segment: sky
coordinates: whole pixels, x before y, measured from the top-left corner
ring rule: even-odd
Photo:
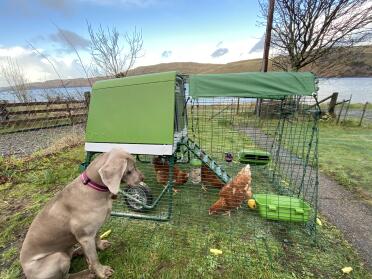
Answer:
[[[262,56],[262,39],[265,29],[256,22],[260,21],[258,0],[97,0],[0,0],[0,64],[5,66],[8,56],[15,60],[30,82],[56,79],[57,75],[45,57],[52,61],[59,74],[63,78],[83,77],[84,73],[75,53],[68,44],[64,38],[66,38],[75,45],[86,67],[91,64],[87,26],[88,21],[95,29],[101,25],[105,27],[115,27],[122,33],[131,32],[136,28],[142,31],[143,43],[143,55],[136,63],[134,67],[162,63],[179,62],[224,63],[260,57]],[[0,74],[0,87],[8,85]],[[34,51],[30,44],[40,52],[44,57]]]

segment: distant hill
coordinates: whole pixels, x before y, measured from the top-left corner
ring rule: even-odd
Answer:
[[[213,64],[189,62],[181,62],[165,63],[153,65],[137,67],[129,72],[129,76],[168,71],[176,71],[180,73],[187,74],[214,73],[223,73],[246,72],[260,71],[261,63],[261,59],[254,59],[250,60],[245,60],[233,62],[225,64]],[[363,55],[361,60],[355,61],[346,65],[339,64],[331,69],[323,76],[332,77],[349,77],[354,76],[363,77],[367,76],[372,77],[372,45],[360,47],[358,47],[363,49]],[[61,86],[61,80],[50,80],[43,82],[37,82],[29,85],[33,88],[53,88]],[[67,79],[63,81],[67,87],[89,86],[88,80],[84,78],[78,78],[76,79]],[[91,79],[93,82],[100,79],[105,79],[105,77],[96,77]],[[317,74],[317,69],[313,67],[312,71]],[[269,64],[269,70],[271,70],[271,66]]]

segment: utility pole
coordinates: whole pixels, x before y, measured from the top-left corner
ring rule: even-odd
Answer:
[[[267,72],[268,68],[268,62],[269,52],[271,41],[271,33],[272,29],[273,17],[274,10],[275,0],[269,0],[269,5],[267,17],[267,21],[265,37],[264,51],[263,56],[262,67],[261,71],[263,72]]]
[[[267,17],[267,21],[265,37],[264,50],[261,71],[263,72],[267,72],[268,68],[269,51],[271,42],[271,35],[273,19],[274,8],[275,4],[275,0],[269,0],[269,5]],[[256,115],[259,116],[260,114],[261,109],[262,99],[257,99],[256,108]]]

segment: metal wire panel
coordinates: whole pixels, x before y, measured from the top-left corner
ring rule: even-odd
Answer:
[[[203,164],[200,183],[192,183],[193,167],[189,161],[195,159],[203,160],[203,155],[197,155],[192,146],[180,146],[179,150],[174,156],[161,158],[154,156],[143,156],[138,158],[137,166],[145,174],[145,183],[151,189],[153,205],[166,186],[170,185],[153,208],[141,211],[134,211],[125,201],[125,196],[119,196],[114,207],[114,215],[169,222],[157,225],[154,230],[164,231],[162,239],[155,239],[155,243],[161,242],[176,249],[181,249],[192,257],[196,250],[207,256],[209,248],[217,247],[229,255],[230,259],[238,260],[245,264],[257,260],[257,252],[269,258],[273,250],[277,249],[271,241],[278,238],[287,242],[309,244],[315,240],[315,223],[317,211],[318,163],[317,151],[318,139],[318,111],[310,108],[313,103],[313,99],[301,97],[270,101],[261,101],[258,109],[254,99],[218,98],[193,100],[188,106],[189,138],[222,169],[226,170],[233,182],[247,163],[240,162],[239,152],[264,151],[270,154],[270,160],[261,164],[251,164],[251,189],[254,195],[263,195],[269,197],[273,194],[290,197],[289,202],[280,199],[276,206],[282,208],[291,208],[293,199],[298,199],[305,202],[297,207],[296,212],[290,212],[288,217],[301,222],[278,221],[267,219],[256,210],[250,209],[247,205],[247,196],[234,196],[224,198],[237,199],[231,203],[239,206],[227,207],[216,214],[211,214],[211,208],[222,196],[222,192],[229,183],[222,180],[213,170],[209,169]],[[140,224],[146,232],[153,224],[137,220],[135,227]],[[311,207],[306,218],[300,210],[307,210],[305,203]],[[156,167],[156,160],[161,160],[162,168]],[[197,239],[196,243],[189,243],[190,239]],[[228,160],[227,154],[232,155],[232,161]]]

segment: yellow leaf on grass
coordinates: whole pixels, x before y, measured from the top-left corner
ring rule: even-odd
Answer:
[[[108,237],[111,233],[111,229],[107,230],[107,231],[100,235],[100,239],[103,239]]]
[[[320,219],[318,218],[317,217],[316,222],[319,226],[322,226],[322,223]]]
[[[346,274],[348,274],[354,269],[351,267],[344,267],[343,269],[342,267],[342,272]]]
[[[210,251],[212,254],[217,255],[221,255],[222,254],[222,250],[211,248]]]

